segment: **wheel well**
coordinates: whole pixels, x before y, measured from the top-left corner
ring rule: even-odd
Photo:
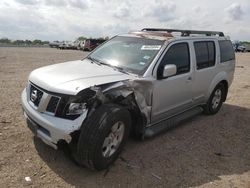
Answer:
[[[141,139],[143,134],[144,134],[144,129],[146,122],[146,117],[141,112],[137,104],[133,95],[130,95],[125,98],[122,98],[120,101],[118,97],[117,99],[119,100],[112,101],[113,103],[121,106],[125,108],[129,111],[130,115],[132,121],[131,130],[130,130],[133,137],[136,138]]]
[[[144,130],[146,122],[146,117],[144,117],[142,113],[141,113],[137,110],[133,109],[132,111],[131,109],[129,110],[132,121],[131,130],[131,134],[134,138],[138,139],[142,139],[142,137],[144,134]]]
[[[228,89],[228,82],[226,80],[222,80],[219,84],[223,84],[225,91],[225,95],[223,97],[223,102],[225,102],[227,97]]]

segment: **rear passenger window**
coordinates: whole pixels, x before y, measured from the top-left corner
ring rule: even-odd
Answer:
[[[233,60],[235,59],[235,55],[232,43],[230,42],[232,41],[226,40],[222,41],[219,41],[220,51],[221,59],[221,63],[228,61]]]
[[[215,65],[215,46],[214,42],[208,41],[204,41],[202,42],[194,42],[195,51],[196,57],[197,66],[197,70],[213,66]]]
[[[179,44],[175,44],[170,47],[164,56],[158,69],[158,75],[162,75],[163,70],[164,66],[168,64],[172,64],[176,65],[177,69],[177,74],[181,74],[186,73],[190,71],[190,61],[189,48],[188,43],[177,43]]]

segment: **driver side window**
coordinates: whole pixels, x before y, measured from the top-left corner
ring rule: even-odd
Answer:
[[[164,66],[168,64],[172,64],[176,65],[177,69],[177,71],[176,75],[182,74],[186,73],[190,71],[190,56],[188,43],[178,43],[173,45],[172,45],[165,54],[158,68],[157,72],[158,78],[162,78]]]

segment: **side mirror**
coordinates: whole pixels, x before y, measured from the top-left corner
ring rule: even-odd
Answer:
[[[163,76],[162,74],[163,78],[171,77],[170,76],[176,75],[177,71],[177,69],[176,65],[172,64],[167,64],[169,65],[165,65],[163,71]]]

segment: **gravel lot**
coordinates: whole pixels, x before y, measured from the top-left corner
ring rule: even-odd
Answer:
[[[87,53],[71,50],[63,51],[55,49],[43,48],[0,48],[0,174],[0,187],[94,187],[194,187],[250,187],[250,53],[237,53],[237,63],[234,81],[229,91],[228,99],[218,114],[213,116],[200,115],[182,124],[176,128],[150,140],[138,141],[130,139],[121,156],[109,170],[96,172],[77,166],[66,157],[62,151],[57,151],[42,143],[39,139],[35,138],[27,127],[21,109],[20,95],[27,82],[27,77],[32,70],[42,66],[70,60],[81,59]],[[32,182],[26,182],[24,177],[30,177]]]

